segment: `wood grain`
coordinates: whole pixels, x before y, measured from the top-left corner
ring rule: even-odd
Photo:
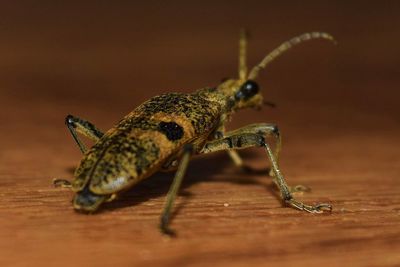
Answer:
[[[177,1],[172,3],[128,4],[109,4],[97,2],[77,5],[70,3],[1,3],[0,14],[3,22],[0,37],[0,145],[0,265],[5,266],[313,266],[400,266],[400,223],[399,84],[398,68],[400,40],[398,14],[399,6],[396,2],[381,4],[357,4],[310,2],[300,4],[232,3],[204,1],[200,5]],[[117,201],[107,204],[98,214],[88,215],[74,213],[71,204],[72,193],[67,189],[52,188],[51,181],[53,177],[70,178],[81,156],[63,124],[64,117],[69,113],[89,119],[102,129],[109,128],[128,112],[149,97],[172,90],[187,92],[208,85],[214,85],[223,77],[236,75],[238,29],[245,24],[251,31],[252,39],[249,48],[251,66],[284,39],[309,30],[327,30],[339,40],[339,46],[317,41],[297,48],[273,63],[260,80],[266,99],[277,102],[278,108],[238,113],[229,128],[256,122],[277,122],[283,134],[282,170],[290,185],[303,184],[312,187],[312,192],[296,196],[307,203],[330,202],[334,207],[332,214],[313,215],[282,206],[276,190],[267,175],[250,175],[237,170],[224,152],[192,160],[177,203],[172,225],[178,234],[177,238],[162,237],[157,228],[160,214],[173,174],[157,174],[140,184]],[[264,151],[252,149],[243,153],[246,162],[257,168],[266,168],[268,164]]]

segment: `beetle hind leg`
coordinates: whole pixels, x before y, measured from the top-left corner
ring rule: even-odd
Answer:
[[[311,192],[311,188],[307,186],[303,185],[297,185],[295,186],[289,186],[289,189],[291,193],[304,193]]]
[[[96,142],[101,138],[104,134],[91,123],[87,121],[72,115],[68,115],[65,119],[65,123],[73,138],[83,154],[87,151],[86,147],[80,139],[76,133],[80,133],[83,135]],[[53,179],[53,185],[56,187],[69,188],[73,187],[70,181],[63,179],[58,179]]]
[[[54,178],[53,180],[53,184],[55,187],[70,188],[72,187],[72,183],[69,180],[63,179]]]
[[[72,115],[68,115],[65,119],[65,123],[75,141],[83,154],[87,151],[86,147],[80,139],[77,134],[78,132],[92,140],[96,142],[104,135],[100,130],[96,128],[96,126],[88,121],[82,119]]]

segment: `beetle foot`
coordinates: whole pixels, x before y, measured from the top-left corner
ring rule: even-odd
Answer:
[[[162,234],[166,235],[170,237],[176,237],[176,232],[169,227],[169,216],[167,215],[163,215],[161,219],[160,228],[160,232],[161,230]]]
[[[287,203],[293,207],[297,208],[297,209],[305,211],[311,213],[322,213],[325,211],[327,211],[332,212],[332,208],[333,209],[331,205],[326,203],[322,203],[314,205],[308,205],[301,203],[303,202],[296,201],[296,200],[292,198],[292,199],[286,201],[286,203]]]
[[[160,229],[161,233],[167,236],[172,237],[176,237],[176,232],[169,227],[169,226],[162,223],[160,225]]]
[[[162,227],[161,225],[160,229],[162,233],[163,234],[170,237],[176,237],[177,235],[175,231],[168,227]]]
[[[53,185],[56,187],[69,188],[73,187],[72,186],[71,182],[65,179],[61,179],[55,178],[53,180]]]

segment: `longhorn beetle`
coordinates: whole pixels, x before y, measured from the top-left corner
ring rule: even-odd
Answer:
[[[203,88],[192,93],[168,93],[154,97],[142,104],[126,116],[117,124],[105,133],[96,128],[92,123],[71,115],[66,116],[65,123],[83,154],[83,158],[76,170],[72,182],[61,179],[54,179],[54,184],[71,188],[75,193],[73,200],[73,209],[88,212],[95,212],[102,203],[112,201],[121,193],[158,171],[176,170],[175,176],[167,196],[161,218],[160,229],[167,234],[172,234],[169,224],[172,207],[190,160],[193,155],[226,150],[233,161],[239,167],[248,170],[236,150],[252,147],[259,147],[264,149],[271,164],[270,174],[280,191],[281,198],[285,204],[304,211],[315,213],[332,210],[332,206],[327,204],[308,205],[294,199],[292,192],[303,187],[288,187],[278,164],[278,158],[281,147],[281,136],[277,126],[269,123],[252,124],[229,132],[225,132],[225,124],[235,112],[245,108],[259,108],[265,103],[255,80],[261,70],[277,57],[290,48],[305,41],[321,38],[335,42],[332,36],[323,32],[314,32],[302,34],[283,43],[270,53],[248,73],[246,62],[246,34],[242,30],[239,41],[239,78],[226,80],[214,88]],[[88,151],[76,133],[80,133],[93,140],[95,143]],[[266,140],[270,136],[276,143],[273,150]]]

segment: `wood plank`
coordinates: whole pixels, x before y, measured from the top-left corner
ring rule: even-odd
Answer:
[[[400,44],[397,4],[364,4],[360,11],[358,3],[323,3],[318,1],[299,4],[267,3],[214,3],[190,4],[178,1],[170,4],[101,4],[43,3],[33,6],[16,3],[1,4],[0,16],[4,21],[4,31],[0,36],[0,130],[0,265],[5,266],[262,266],[400,266],[400,203],[399,104],[398,48]],[[313,188],[312,192],[296,196],[307,203],[330,202],[334,207],[332,214],[309,214],[282,206],[276,190],[267,176],[246,174],[236,169],[224,153],[196,158],[190,163],[171,226],[178,232],[177,238],[162,237],[157,228],[161,210],[173,174],[156,174],[94,215],[74,213],[71,203],[72,194],[69,190],[51,187],[53,177],[72,178],[72,173],[81,156],[64,126],[63,118],[69,113],[89,119],[103,129],[109,128],[124,115],[147,98],[171,90],[188,92],[201,86],[214,85],[224,76],[233,76],[236,72],[237,29],[244,24],[253,31],[249,54],[252,65],[281,41],[305,31],[319,29],[331,31],[340,40],[337,47],[318,41],[293,50],[272,64],[259,81],[266,99],[279,103],[278,108],[239,112],[230,125],[231,129],[253,122],[277,122],[283,133],[282,169],[290,185],[304,184]],[[263,168],[269,165],[262,150],[252,149],[242,154],[253,167]]]

